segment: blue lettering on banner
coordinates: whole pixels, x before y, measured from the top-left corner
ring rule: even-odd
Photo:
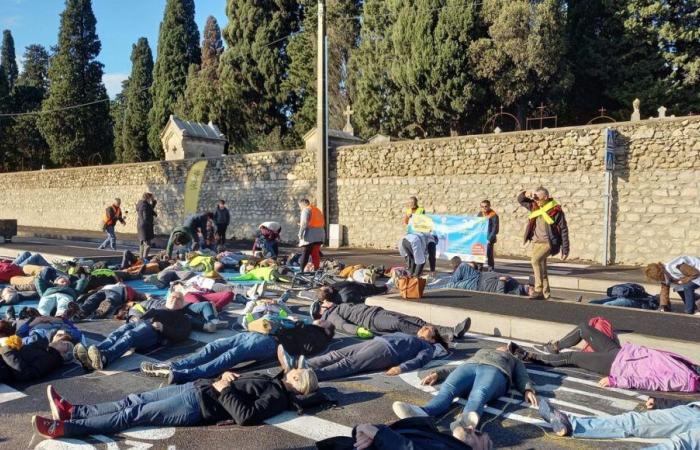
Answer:
[[[488,220],[482,217],[428,214],[412,216],[409,222],[408,233],[433,233],[438,237],[437,252],[437,257],[441,259],[448,259],[459,255],[463,260],[481,263],[486,263],[486,254],[488,227]]]

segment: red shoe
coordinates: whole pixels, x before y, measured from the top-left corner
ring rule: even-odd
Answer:
[[[52,420],[36,415],[32,417],[32,424],[36,432],[41,435],[45,437],[53,439],[55,438],[59,438],[64,436],[64,421],[60,420]]]
[[[47,394],[48,400],[52,414],[53,420],[68,420],[72,417],[73,405],[71,404],[60,396],[52,385],[47,385]]]

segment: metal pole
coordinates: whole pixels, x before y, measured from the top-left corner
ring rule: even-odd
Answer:
[[[328,151],[327,138],[328,137],[326,71],[327,67],[326,38],[326,23],[325,0],[318,0],[317,58],[317,134],[316,157],[316,204],[323,211],[327,221],[328,219],[328,202],[327,183],[328,173],[327,169]]]
[[[606,170],[604,176],[604,203],[603,226],[603,244],[602,265],[605,266],[609,265],[610,259],[609,255],[610,251],[611,225],[611,194],[612,182],[611,171]]]

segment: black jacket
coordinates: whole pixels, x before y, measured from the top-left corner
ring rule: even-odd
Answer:
[[[342,281],[332,285],[333,291],[330,301],[337,304],[344,303],[363,303],[367,297],[380,294],[386,292],[386,287],[379,287],[372,284],[353,282],[355,281]]]
[[[439,432],[435,424],[435,419],[427,417],[415,417],[400,420],[390,425],[377,425],[378,431],[370,449],[381,450],[469,450],[471,447],[448,434]],[[336,437],[317,442],[316,445],[319,450],[350,450],[354,449],[355,429],[353,429],[353,437]]]
[[[488,242],[493,244],[497,242],[497,236],[499,232],[499,215],[495,214],[488,219],[488,225],[487,238]],[[480,211],[477,216],[480,217],[484,217],[484,214]]]
[[[154,209],[156,203],[154,199],[153,204],[152,203],[141,200],[137,203],[136,208],[138,217],[137,222],[137,227],[138,239],[141,241],[151,241],[154,237],[154,219],[157,215]]]
[[[191,331],[191,323],[184,309],[179,310],[157,309],[149,309],[141,318],[141,320],[149,320],[160,323],[164,326],[161,334],[172,343],[181,342],[188,338]]]
[[[292,408],[293,403],[292,394],[288,392],[281,380],[281,376],[275,377],[259,374],[244,374],[219,393],[211,385],[211,381],[200,380],[196,382],[202,393],[201,403],[200,403],[203,419],[207,421],[222,421],[231,420],[239,425],[251,425],[260,424],[266,419],[274,416]]]
[[[230,221],[230,214],[228,208],[224,208],[222,209],[217,207],[214,212],[214,223],[218,225],[229,225]]]
[[[11,370],[7,371],[0,371],[0,373],[8,373],[16,381],[26,381],[35,380],[43,377],[61,367],[63,363],[63,359],[59,352],[48,345],[49,343],[47,339],[40,337],[35,341],[22,347],[18,350],[14,350],[7,347],[0,347],[0,355],[2,358],[1,363]]]
[[[283,328],[274,336],[279,343],[283,346],[286,352],[293,356],[298,356],[303,355],[308,357],[316,355],[326,350],[328,346],[333,339],[335,328],[332,324],[327,327],[307,324],[298,320],[292,328]]]
[[[321,318],[330,322],[338,329],[353,335],[356,334],[358,327],[363,327],[369,330],[373,330],[373,319],[378,312],[384,309],[377,306],[370,306],[363,304],[342,303],[333,307],[325,312]]]

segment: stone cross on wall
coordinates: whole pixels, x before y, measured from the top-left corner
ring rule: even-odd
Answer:
[[[657,110],[658,114],[658,118],[665,118],[666,116],[667,107],[666,109],[664,106],[660,106]]]
[[[343,129],[343,131],[354,136],[354,129],[351,122],[351,117],[354,113],[350,105],[347,105],[345,110],[343,114],[347,118],[346,123]]]

